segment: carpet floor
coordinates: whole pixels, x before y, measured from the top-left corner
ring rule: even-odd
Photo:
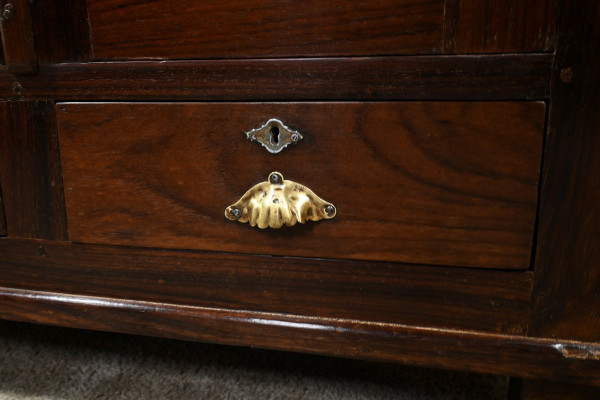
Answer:
[[[508,387],[507,378],[381,363],[339,359],[318,356],[204,344],[135,336],[52,327],[6,321],[0,321],[0,400],[49,399],[79,400],[84,399],[262,399],[421,399],[506,399]]]

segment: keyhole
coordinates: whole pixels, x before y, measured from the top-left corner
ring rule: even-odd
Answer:
[[[276,127],[272,127],[270,131],[271,135],[271,142],[276,145],[279,143],[279,136],[280,132],[278,127],[274,126]]]

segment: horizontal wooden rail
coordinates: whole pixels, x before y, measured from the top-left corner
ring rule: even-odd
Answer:
[[[0,288],[0,317],[22,321],[172,338],[176,339],[205,341],[231,345],[247,345],[270,349],[289,350],[356,358],[399,362],[418,365],[531,378],[543,377],[549,379],[580,384],[600,385],[600,372],[597,361],[600,357],[600,344],[556,340],[445,329],[435,329],[387,323],[380,323],[330,318],[317,318],[295,315],[200,307],[90,296],[79,296],[46,292]]]
[[[543,99],[549,97],[549,82],[552,60],[551,54],[524,54],[478,56],[429,56],[350,58],[220,60],[206,61],[156,61],[75,63],[39,66],[39,73],[32,76],[15,76],[0,70],[0,96],[5,99],[30,99],[43,98],[92,101],[109,100],[213,100],[218,101],[253,100],[262,101],[285,100],[378,100]]]

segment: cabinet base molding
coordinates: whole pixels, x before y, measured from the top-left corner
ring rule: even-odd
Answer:
[[[0,318],[20,321],[87,329],[235,345],[382,361],[398,362],[431,367],[472,371],[502,375],[518,375],[524,378],[545,377],[552,380],[584,385],[600,385],[600,372],[597,367],[597,359],[600,354],[600,346],[595,343],[574,342],[534,338],[523,336],[483,334],[471,331],[429,328],[396,324],[239,310],[191,306],[175,304],[4,288],[0,288]],[[516,364],[522,366],[517,370],[513,369]]]

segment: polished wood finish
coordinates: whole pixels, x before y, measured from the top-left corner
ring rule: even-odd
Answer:
[[[529,272],[485,271],[462,268],[450,268],[325,260],[180,251],[59,243],[50,241],[5,239],[0,241],[0,287],[6,287],[118,299],[123,298],[192,306],[277,313],[384,323],[396,323],[464,330],[473,330],[509,334],[524,334],[533,275]]]
[[[425,328],[395,324],[380,324],[349,320],[189,306],[91,296],[74,296],[57,293],[12,289],[0,289],[0,317],[23,321],[65,325],[74,327],[150,335],[189,340],[213,341],[233,345],[250,345],[255,347],[306,352],[356,358],[400,362],[426,366],[526,377],[544,376],[549,379],[584,384],[600,385],[600,376],[596,360],[564,356],[563,352],[556,349],[583,346],[600,351],[597,343],[573,343],[519,336],[487,334],[475,332]]]
[[[105,63],[41,65],[39,73],[33,76],[15,76],[0,72],[0,97],[15,99],[55,98],[65,100],[219,100],[223,101],[242,100],[337,100],[341,99],[364,100],[421,100],[544,99],[549,96],[549,81],[553,57],[545,54],[525,55],[352,58],[327,59],[211,61],[137,62],[113,62]]]
[[[79,242],[313,257],[341,258],[526,270],[530,266],[545,112],[545,104],[532,102],[488,102],[470,103],[408,102],[404,103],[234,103],[58,104],[57,109],[70,239]],[[285,178],[301,183],[337,206],[336,219],[267,232],[224,219],[224,210],[257,183],[265,181],[271,171],[280,171]],[[271,118],[278,118],[305,138],[295,146],[275,156],[245,137],[244,132],[261,126]]]
[[[33,30],[36,43],[44,43],[36,48],[39,63],[60,63],[72,61],[91,61],[91,48],[86,0],[45,0],[43,1],[31,1],[30,5],[33,22]]]
[[[531,0],[445,0],[433,28],[436,54],[405,54],[401,46],[384,55],[374,46],[354,45],[374,39],[385,47],[394,40],[422,42],[424,31],[415,32],[415,37],[350,37],[315,50],[364,57],[312,57],[302,49],[274,49],[272,59],[239,58],[261,53],[257,46],[226,59],[98,61],[91,53],[94,29],[107,30],[97,24],[88,32],[86,0],[29,1],[39,69],[36,74],[16,75],[0,64],[0,185],[6,214],[6,237],[0,238],[0,318],[95,329],[398,362],[550,380],[572,384],[600,386],[600,253],[600,214],[598,62],[600,6],[593,0]],[[528,270],[511,270],[275,256],[74,243],[68,240],[54,108],[57,102],[121,101],[118,121],[138,106],[126,102],[221,102],[220,106],[299,101],[302,108],[341,102],[354,105],[427,101],[452,109],[457,101],[477,107],[484,103],[493,109],[506,103],[525,109],[535,103],[530,100],[546,102],[546,140],[533,155],[538,170],[542,153],[538,209]],[[223,169],[229,187],[220,186],[220,193],[232,193],[225,206],[251,184],[264,179],[272,166],[263,149],[241,138],[238,153],[259,161],[261,166],[242,180]],[[139,138],[139,155],[148,166],[147,182],[170,175],[168,169],[152,175],[159,163],[174,165],[194,157],[194,151],[174,160],[150,158],[143,150],[160,148],[156,142],[142,143],[143,130],[116,128],[123,140]],[[591,388],[526,381],[518,395],[557,396],[597,395]],[[483,125],[496,121],[496,130],[468,138],[487,141],[495,137],[516,139],[500,143],[527,153],[534,147],[520,147],[520,138],[497,112]],[[383,132],[364,127],[377,126],[376,112],[369,112],[370,120],[357,117],[344,132],[368,132],[381,145]],[[153,4],[169,4],[148,17],[161,26],[163,17],[185,20],[177,1],[158,0]],[[308,145],[345,137],[317,120],[323,129],[309,130]],[[465,161],[488,154],[486,165],[507,151],[478,153],[454,144],[450,146]],[[242,166],[233,148],[207,157],[217,165]],[[330,183],[326,169],[313,172],[324,196],[332,188],[340,192],[347,189]],[[408,118],[419,126],[440,125],[437,111]],[[157,48],[196,57],[195,51],[163,40],[158,37]],[[526,115],[510,119],[538,127],[544,105],[534,104],[531,122]],[[305,235],[329,227],[315,224],[296,234],[288,230],[292,246]],[[280,154],[283,160],[296,159],[310,148],[301,144]],[[341,170],[340,155],[321,151],[321,156],[333,160],[338,176]],[[437,169],[436,180],[457,172],[452,164]],[[285,176],[310,185],[314,178],[284,171]],[[181,192],[161,193],[162,199],[186,199],[185,188]],[[323,165],[326,161],[305,157],[299,165]],[[245,126],[212,136],[244,135]],[[134,42],[131,47],[140,54],[153,47]],[[501,195],[510,198],[524,195],[513,187]],[[392,167],[408,160],[393,155],[387,164]],[[189,188],[203,182],[183,173]],[[94,5],[124,4],[122,0],[93,1]],[[125,45],[119,44],[114,52],[128,58]],[[314,21],[305,21],[292,29],[307,30]],[[457,132],[458,113],[451,113],[453,132]],[[441,0],[419,0],[426,6],[441,5]],[[280,58],[280,54],[294,50],[298,58]],[[390,18],[416,20],[416,15],[397,15]],[[184,125],[178,118],[163,119],[177,126]],[[150,0],[139,0],[134,7],[150,6]],[[222,218],[230,230],[243,228]],[[130,160],[122,160],[138,173],[140,168]],[[275,34],[261,39],[285,42]],[[361,2],[360,7],[373,7],[379,2]],[[217,151],[224,145],[218,140],[211,145]],[[187,163],[196,169],[203,159]],[[502,187],[490,188],[495,197]],[[428,155],[437,149],[423,146]],[[339,28],[348,34],[351,24]],[[377,21],[355,22],[373,26]],[[138,129],[142,123],[124,125]],[[123,156],[134,154],[118,148]],[[178,188],[174,179],[168,189]]]
[[[149,0],[132,2],[128,0],[87,0],[94,59],[102,60],[163,58],[168,59],[248,58],[339,56],[439,53],[442,40],[443,0],[390,0],[351,2],[343,0],[291,2],[284,0],[222,0],[218,2],[189,2],[181,0]]]
[[[7,232],[11,236],[62,240],[66,240],[67,236],[64,201],[55,116],[53,103],[48,101],[38,101],[34,102],[0,102],[0,185],[2,189]]]
[[[4,0],[0,2],[0,13],[4,10],[6,4],[10,4],[12,11],[11,16],[4,20],[0,20],[0,29],[2,37],[2,44],[4,55],[4,62],[9,72],[17,74],[24,73],[31,73],[37,71],[37,55],[36,55],[29,1],[27,0]]]
[[[558,48],[552,81],[552,105],[549,117],[549,131],[545,155],[536,267],[535,311],[532,315],[531,330],[536,335],[584,340],[598,340],[600,329],[600,233],[600,141],[600,87],[598,49],[600,45],[600,3],[590,1],[584,6],[567,2],[562,13],[559,27]]]
[[[474,53],[501,53],[550,51],[554,48],[555,30],[558,11],[558,0],[445,0],[445,19],[444,52],[449,53],[465,54]]]
[[[269,0],[228,0],[217,3],[190,3],[179,0],[140,1],[116,0],[93,0],[88,2],[94,58],[98,60],[156,59],[252,58],[324,56],[423,54],[540,52],[553,50],[558,0],[429,0],[391,0],[349,3],[339,0],[324,3],[311,1],[300,6],[293,2]]]

